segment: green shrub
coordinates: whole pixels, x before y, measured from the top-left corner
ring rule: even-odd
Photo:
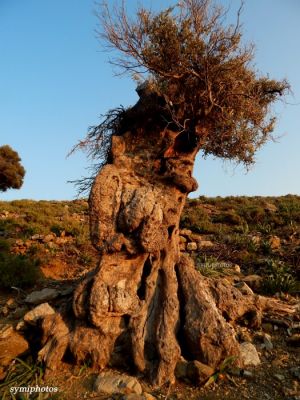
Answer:
[[[243,219],[237,214],[233,211],[232,210],[226,212],[214,215],[213,220],[214,223],[222,223],[232,225],[240,225],[243,223]]]
[[[266,293],[271,295],[280,292],[288,293],[294,291],[296,284],[296,280],[291,273],[290,269],[287,265],[282,262],[271,259],[272,260],[267,260],[266,267],[266,276],[263,281],[262,290]]]
[[[34,259],[27,255],[17,255],[9,253],[9,243],[1,238],[0,243],[0,287],[5,288],[9,288],[12,286],[16,286],[21,288],[31,286],[36,282],[39,276],[39,268],[38,270],[39,261],[36,259]]]

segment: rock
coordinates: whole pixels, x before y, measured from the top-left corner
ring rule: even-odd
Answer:
[[[265,333],[263,335],[263,339],[264,347],[268,350],[272,350],[274,346],[273,345],[272,341],[271,340],[271,336],[269,334]]]
[[[15,299],[13,298],[9,298],[6,303],[6,307],[7,307],[11,310],[15,310],[13,309],[17,308],[18,305]]]
[[[180,229],[180,234],[181,236],[190,237],[192,235],[192,231],[188,229],[182,229],[181,231]]]
[[[243,370],[243,371],[242,375],[247,378],[249,378],[253,377],[253,373],[251,371]]]
[[[23,331],[26,327],[26,325],[24,321],[22,320],[20,321],[19,321],[16,327],[16,331]]]
[[[261,362],[255,346],[251,343],[247,342],[243,342],[240,346],[240,357],[242,361],[244,366],[252,366],[250,365],[256,366],[260,364]]]
[[[263,278],[261,276],[254,274],[253,275],[249,275],[244,278],[243,277],[243,282],[244,282],[254,291],[256,291],[260,289],[262,282]]]
[[[60,293],[58,290],[50,288],[46,288],[40,291],[36,291],[31,293],[25,298],[25,302],[32,304],[38,304],[46,302],[54,299],[60,295]]]
[[[0,340],[5,339],[10,336],[13,332],[13,326],[8,324],[0,324]]]
[[[24,337],[19,334],[13,330],[12,330],[8,336],[0,339],[0,369],[6,367],[10,365],[12,360],[21,355],[27,351],[29,347],[28,342],[24,338]]]
[[[293,334],[292,336],[287,339],[287,343],[290,345],[298,347],[299,345],[300,347],[300,334]]]
[[[6,305],[2,307],[1,312],[1,313],[3,317],[7,317],[9,314],[9,309]]]
[[[140,395],[142,394],[142,388],[140,384],[136,378],[126,375],[115,374],[110,372],[102,372],[97,376],[94,386],[94,391],[108,394],[121,393],[128,394],[131,392]]]
[[[179,236],[179,242],[182,243],[186,243],[187,241],[186,237],[182,236]]]
[[[239,274],[240,272],[241,274],[241,269],[239,265],[238,264],[234,264],[232,267],[233,271]]]
[[[270,237],[268,241],[271,248],[272,249],[274,250],[280,248],[281,244],[280,238],[278,236],[274,235],[270,236]]]
[[[55,314],[55,310],[47,303],[44,303],[39,305],[24,315],[24,321],[31,325],[35,325],[38,320],[48,315],[49,315]]]
[[[44,235],[40,234],[33,234],[35,235],[31,236],[31,240],[36,241],[40,241],[41,243],[44,239]]]
[[[201,248],[206,248],[213,247],[214,245],[214,243],[212,241],[208,240],[199,240],[198,243],[198,247]]]
[[[281,374],[274,374],[274,376],[278,381],[283,382],[285,380],[285,376]]]
[[[197,250],[197,243],[195,242],[191,242],[187,244],[186,249],[189,251],[193,251]]]
[[[121,399],[122,400],[155,400],[156,398],[150,394],[146,393],[141,394],[130,393],[132,394],[127,394],[122,396]]]
[[[254,294],[252,290],[245,282],[241,281],[242,282],[237,282],[234,286],[240,290],[242,294],[247,295],[252,295]]]
[[[56,234],[55,236],[52,232],[52,234],[47,234],[49,235],[44,236],[43,241],[44,243],[48,243],[52,241],[56,238]]]
[[[190,362],[189,362],[187,366],[187,376],[189,380],[193,383],[203,384],[208,378],[214,374],[214,369],[207,365],[200,362],[200,361],[195,360]]]
[[[188,361],[184,360],[181,360],[177,362],[175,370],[175,377],[178,379],[182,379],[187,378],[187,373]]]

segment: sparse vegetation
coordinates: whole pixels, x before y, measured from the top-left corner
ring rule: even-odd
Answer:
[[[2,238],[0,241],[0,288],[9,288],[14,286],[22,288],[26,287],[31,286],[35,283],[38,278],[39,274],[38,266],[40,261],[27,255],[15,254],[11,254],[10,249],[9,243]]]
[[[184,210],[181,221],[181,227],[189,229],[196,233],[213,240],[217,245],[213,248],[202,249],[197,255],[196,264],[201,273],[208,276],[231,274],[227,265],[239,264],[244,272],[260,274],[266,278],[264,290],[270,293],[277,291],[296,291],[300,289],[294,281],[300,278],[299,216],[300,212],[300,197],[290,195],[276,198],[248,197],[210,198],[202,197],[188,201]],[[89,235],[87,202],[83,200],[69,202],[23,201],[0,202],[0,251],[2,256],[1,267],[4,272],[0,278],[1,285],[8,287],[15,278],[15,271],[28,271],[25,276],[18,274],[21,285],[35,283],[38,260],[42,266],[55,261],[65,263],[71,271],[76,266],[83,271],[96,265],[97,255],[90,243]],[[270,238],[275,236],[279,237],[281,242],[280,249],[271,249]],[[42,239],[30,240],[35,235],[46,236],[50,234],[54,236],[53,241],[45,244]],[[268,260],[273,260],[274,265],[290,267],[284,273],[281,267],[270,272]],[[58,246],[55,241],[62,242]],[[15,245],[22,242],[20,246]]]

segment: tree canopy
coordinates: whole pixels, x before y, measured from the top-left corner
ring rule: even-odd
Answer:
[[[14,151],[9,145],[5,145],[0,147],[0,191],[4,192],[8,189],[19,189],[23,183],[23,179],[25,175],[25,170],[21,163],[21,159],[16,151]]]
[[[290,89],[287,80],[277,81],[259,73],[253,65],[254,53],[252,44],[243,45],[240,21],[241,7],[238,11],[236,25],[225,25],[226,13],[222,7],[216,5],[210,0],[181,0],[178,4],[159,12],[153,12],[142,7],[138,9],[134,19],[130,18],[126,11],[124,2],[111,10],[107,3],[102,3],[98,14],[102,29],[98,35],[112,49],[118,51],[119,57],[110,61],[139,80],[140,88],[144,83],[165,100],[161,113],[166,120],[174,129],[194,135],[198,148],[209,154],[241,162],[247,165],[253,163],[256,150],[272,137],[276,119],[271,112],[271,105]]]

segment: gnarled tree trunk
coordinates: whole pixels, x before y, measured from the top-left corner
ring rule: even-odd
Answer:
[[[181,355],[191,360],[197,359],[215,368],[226,356],[239,355],[239,347],[233,326],[234,322],[247,315],[253,325],[259,325],[262,311],[266,305],[259,296],[244,295],[237,289],[221,281],[205,278],[196,271],[190,258],[179,251],[179,220],[188,193],[196,189],[197,185],[191,174],[198,145],[189,134],[177,132],[154,124],[155,113],[147,113],[145,98],[141,99],[133,109],[139,121],[134,121],[122,135],[113,135],[109,162],[101,170],[96,178],[90,194],[90,221],[91,239],[100,254],[99,266],[80,283],[75,292],[71,311],[58,313],[45,318],[42,325],[44,347],[39,353],[49,369],[55,369],[66,352],[71,353],[77,363],[90,358],[95,366],[103,368],[110,362],[116,348],[121,348],[140,372],[144,373],[158,385],[174,380],[175,366]]]

